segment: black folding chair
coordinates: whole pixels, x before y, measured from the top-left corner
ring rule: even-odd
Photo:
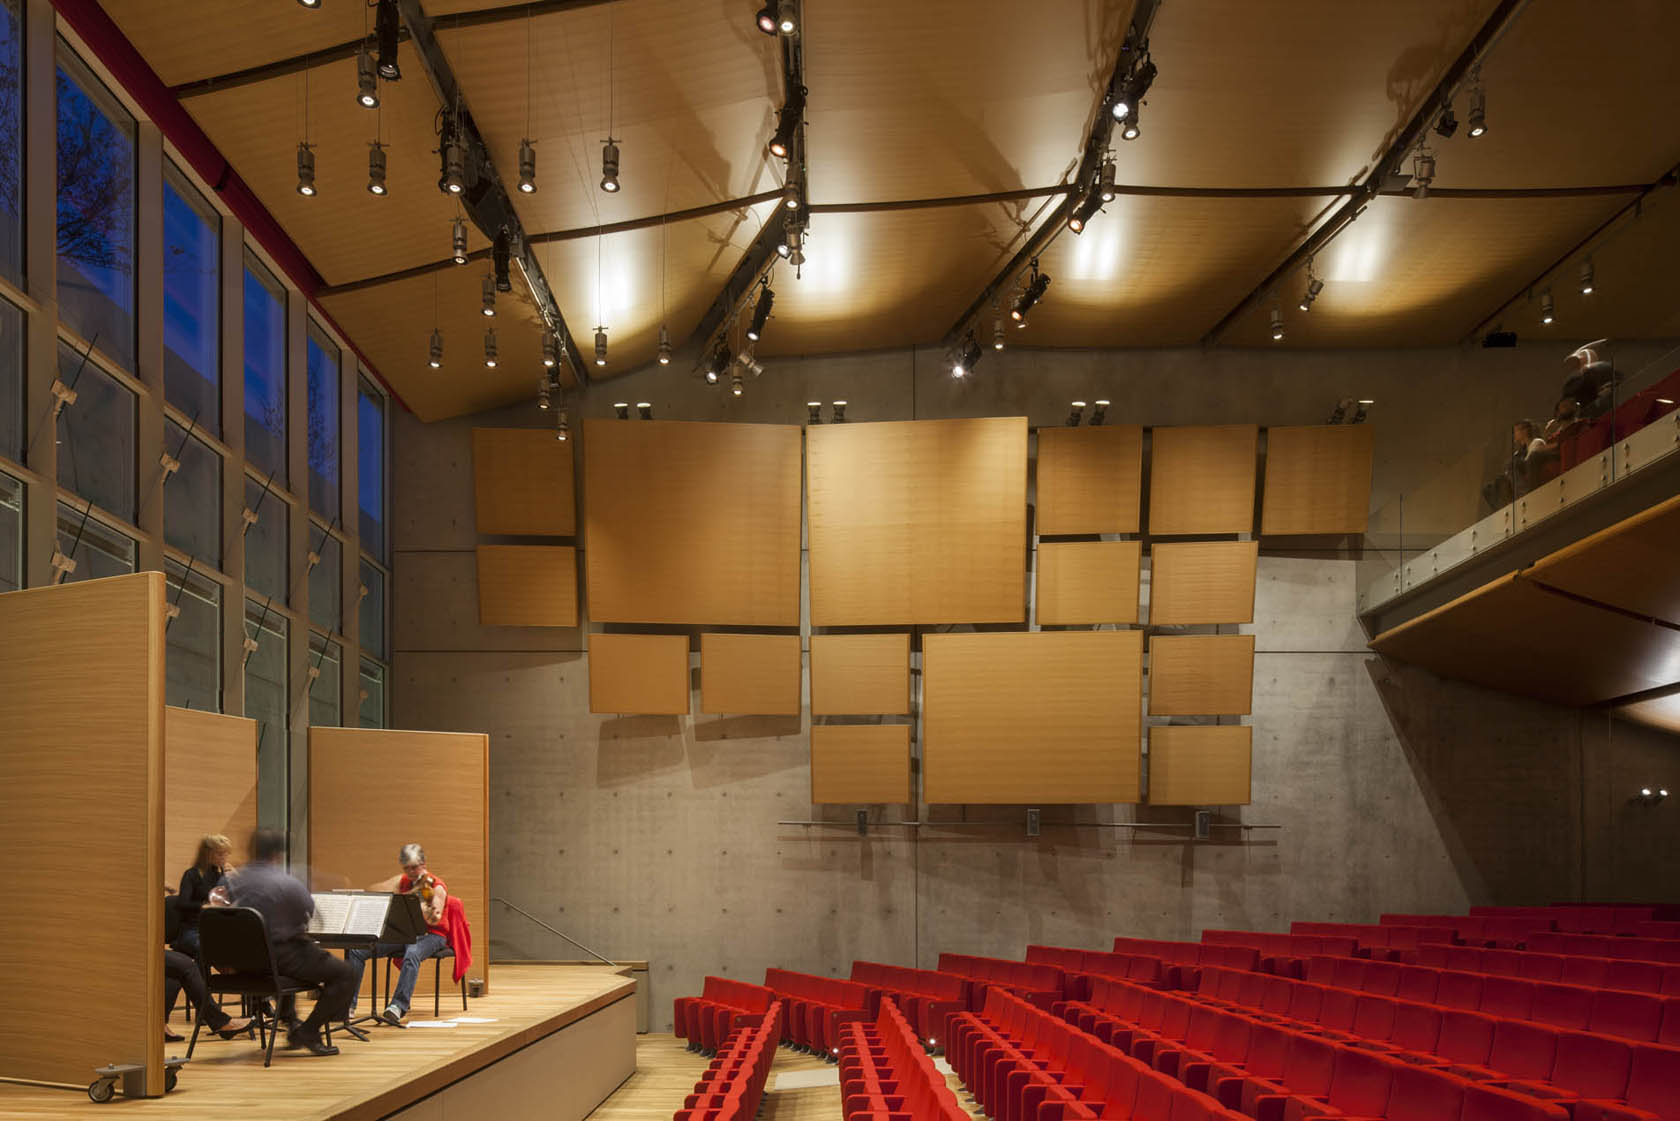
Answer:
[[[441,974],[441,965],[446,958],[452,960],[455,956],[452,948],[446,946],[430,959],[434,964],[434,1019],[440,1015]],[[404,950],[388,955],[385,960],[385,989],[388,997],[392,990],[391,979],[392,968],[395,963],[400,963],[406,951],[406,946]],[[463,1013],[468,1012],[466,977],[462,977],[459,986]]]
[[[319,989],[319,983],[306,983],[284,976],[278,971],[263,915],[254,909],[238,907],[205,908],[200,918],[200,963],[211,995],[238,994],[251,1004],[265,1055],[264,1066],[269,1066],[280,1025],[278,1016],[282,998]],[[202,1006],[198,1013],[187,1052],[189,1060],[204,1022]],[[331,1042],[330,1025],[326,1029],[327,1043]]]

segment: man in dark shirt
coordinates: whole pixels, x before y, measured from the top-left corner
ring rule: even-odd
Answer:
[[[251,862],[233,877],[228,893],[234,905],[253,908],[263,915],[280,973],[303,983],[325,985],[308,1018],[289,1032],[289,1044],[317,1055],[337,1054],[337,1048],[323,1042],[320,1029],[326,1024],[344,1019],[357,985],[349,965],[318,946],[306,932],[315,907],[307,888],[280,866],[286,847],[284,835],[275,830],[260,829],[252,836]],[[290,1019],[290,1002],[281,1013]]]

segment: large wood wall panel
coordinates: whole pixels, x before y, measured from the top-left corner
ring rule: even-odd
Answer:
[[[1036,618],[1040,625],[1064,625],[1138,622],[1139,609],[1139,579],[1141,542],[1134,541],[1040,542],[1037,552]]]
[[[1680,494],[1544,557],[1525,571],[1524,578],[1640,616],[1680,627]]]
[[[905,633],[884,634],[815,634],[811,636],[811,710],[813,715],[893,715],[910,713],[909,635]]]
[[[800,428],[793,426],[655,421],[590,421],[584,424],[586,571],[589,616],[593,622],[791,626],[800,624]]]
[[[164,576],[156,571],[0,594],[0,692],[6,711],[0,722],[0,889],[0,975],[8,978],[5,1012],[0,1017],[0,1077],[86,1086],[94,1068],[111,1062],[144,1064],[148,1094],[163,1094],[162,996],[164,712]]]
[[[1243,805],[1251,802],[1252,727],[1244,725],[1159,725],[1149,730],[1149,805]]]
[[[705,713],[798,715],[801,711],[801,640],[799,635],[767,635],[710,633],[701,635],[701,711]]]
[[[232,842],[236,862],[242,860],[249,839],[257,825],[257,722],[253,719],[169,706],[165,716],[165,812],[164,869],[169,883],[174,884],[194,860],[200,838],[206,834],[223,834]]]
[[[923,638],[924,800],[930,803],[995,803],[1070,804],[1138,801],[1140,781],[1142,634],[1141,630],[929,634]]]
[[[811,730],[811,801],[817,804],[879,803],[910,803],[909,724],[887,725],[814,725]]]
[[[1159,427],[1152,430],[1149,533],[1153,535],[1177,535],[1247,533],[1253,529],[1258,447],[1258,427],[1254,425]]]
[[[578,621],[576,554],[573,546],[482,545],[475,548],[480,624],[487,626],[577,627]]]
[[[423,846],[429,868],[461,900],[471,929],[473,961],[468,976],[489,980],[490,910],[488,827],[488,734],[312,727],[308,731],[308,810],[311,889],[362,888],[400,873],[398,849],[408,842]],[[432,969],[422,968],[415,998],[432,993]],[[448,1007],[452,965],[443,964],[444,1008]]]
[[[476,527],[480,534],[539,536],[572,536],[576,533],[573,451],[572,441],[558,441],[550,429],[474,428],[473,439]]]
[[[1040,535],[1137,533],[1140,521],[1142,458],[1142,427],[1134,425],[1040,428],[1037,434],[1036,529]]]
[[[1262,509],[1262,535],[1364,533],[1367,524],[1373,457],[1373,429],[1369,424],[1269,427]]]
[[[1149,690],[1149,712],[1154,715],[1243,715],[1252,710],[1254,635],[1169,635],[1155,634],[1150,640]]]
[[[807,456],[811,624],[821,626],[1025,621],[1026,420],[1018,417],[825,425],[809,428]]]
[[[1155,626],[1253,622],[1257,569],[1258,541],[1156,542],[1151,547],[1150,623]]]
[[[685,635],[600,634],[590,635],[588,648],[590,712],[600,714],[638,714],[687,715],[690,710],[689,638]]]

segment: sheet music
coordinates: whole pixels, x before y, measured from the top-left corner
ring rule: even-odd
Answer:
[[[378,936],[383,930],[391,898],[388,894],[376,893],[367,893],[350,897],[350,904],[347,918],[342,932],[346,934]]]
[[[318,934],[338,934],[343,932],[353,897],[336,893],[313,894],[315,910],[307,928],[309,933]]]

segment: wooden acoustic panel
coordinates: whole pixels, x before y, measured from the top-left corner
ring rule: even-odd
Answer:
[[[1178,535],[1248,533],[1252,531],[1257,471],[1258,428],[1254,425],[1155,427],[1152,440],[1149,532],[1153,535]]]
[[[640,714],[687,715],[690,711],[689,638],[685,635],[598,634],[591,634],[588,645],[590,712],[600,714]]]
[[[1036,528],[1039,535],[1074,534],[1137,534],[1140,522],[1142,459],[1142,427],[1135,425],[1040,428],[1037,433]]]
[[[811,663],[811,715],[893,715],[910,713],[909,635],[905,633],[885,634],[813,634],[810,639]]]
[[[1626,720],[1680,735],[1680,688],[1674,692],[1620,706],[1613,710],[1616,716]]]
[[[1253,622],[1259,542],[1251,541],[1164,542],[1152,544],[1149,622],[1154,626]]]
[[[594,622],[798,626],[800,622],[800,428],[792,426],[683,422],[590,420],[584,424],[586,561],[589,615]]]
[[[578,621],[576,554],[573,546],[478,545],[476,558],[480,624],[487,626],[577,627]]]
[[[825,425],[809,428],[807,458],[811,624],[817,626],[1025,621],[1026,421],[1017,417]]]
[[[1141,542],[1129,541],[1069,542],[1040,542],[1037,552],[1037,582],[1036,615],[1039,625],[1063,625],[1116,623],[1134,623],[1138,621]]]
[[[550,429],[475,428],[472,433],[477,533],[491,535],[572,536],[576,533],[573,454],[573,441],[558,441]]]
[[[472,938],[472,963],[467,976],[484,979],[488,992],[491,936],[488,828],[489,742],[488,734],[318,727],[308,729],[308,798],[310,890],[365,887],[401,873],[398,854],[402,844],[417,843],[425,850],[428,867],[463,904]],[[432,969],[421,968],[414,1007],[432,994]],[[442,963],[443,1006],[447,1011],[452,985],[450,961]],[[376,797],[370,797],[370,776],[377,776]]]
[[[1525,578],[1646,617],[1680,626],[1680,536],[1680,496],[1676,496],[1541,559],[1524,573]]]
[[[1244,725],[1159,725],[1149,729],[1149,805],[1247,805],[1251,800],[1252,727]]]
[[[796,715],[801,713],[801,641],[799,635],[769,635],[708,633],[701,635],[701,713]]]
[[[144,1065],[147,1095],[164,1093],[162,1024],[164,720],[164,575],[157,571],[0,594],[0,697],[6,698],[0,743],[0,885],[8,904],[0,910],[0,969],[12,980],[0,1024],[0,1077],[86,1086],[94,1068],[113,1062]]]
[[[203,834],[222,834],[231,841],[237,862],[257,826],[257,722],[251,719],[171,706],[165,712],[165,809],[164,866],[168,882],[174,884],[193,862]]]
[[[811,730],[811,801],[816,804],[887,803],[910,803],[910,726],[906,724],[885,725],[814,725]]]
[[[1370,498],[1373,450],[1373,428],[1370,424],[1269,427],[1262,509],[1262,535],[1340,534],[1365,532]]]
[[[1138,801],[1140,770],[1142,634],[1139,630],[928,634],[923,638],[924,800],[930,803],[1084,804]]]
[[[1254,635],[1155,635],[1150,643],[1149,688],[1149,712],[1154,715],[1241,715],[1251,713],[1255,639]]]

